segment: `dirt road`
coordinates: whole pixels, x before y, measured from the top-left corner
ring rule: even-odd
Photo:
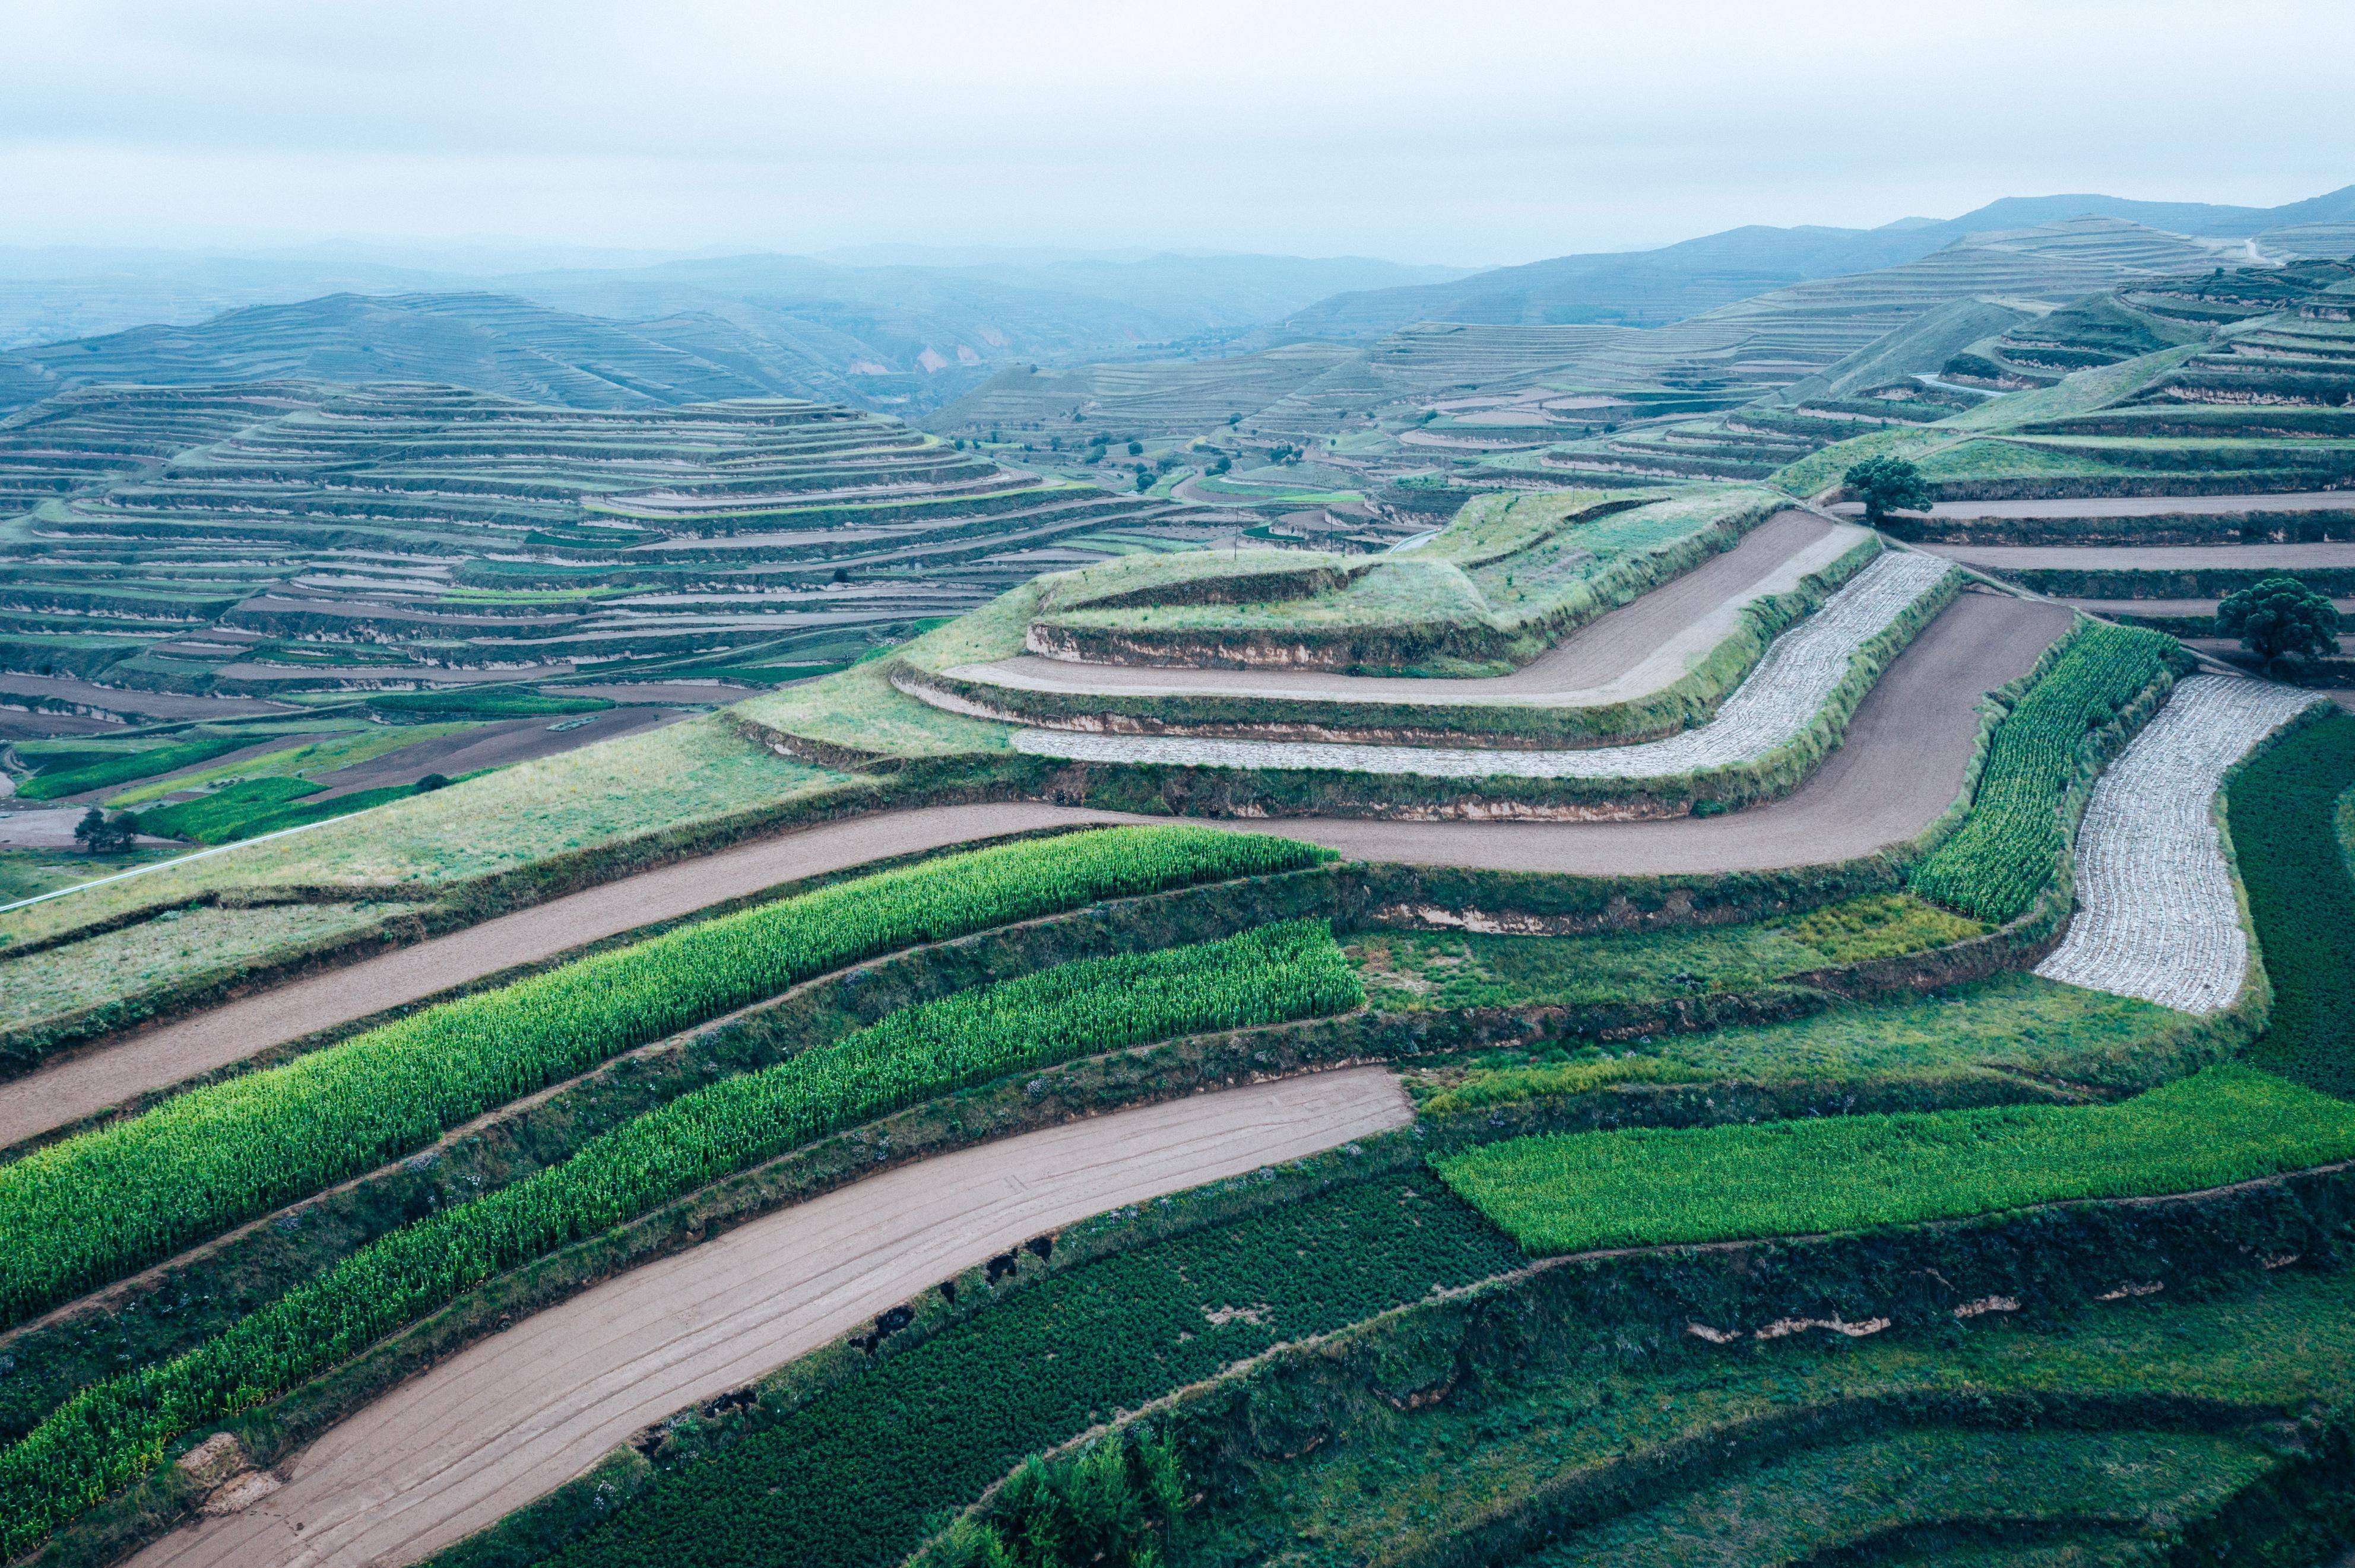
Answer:
[[[1328,845],[1355,859],[1595,875],[1773,869],[1863,856],[1916,835],[1953,801],[1974,748],[1982,694],[2027,673],[2046,647],[2069,627],[2072,613],[2061,606],[1968,592],[1930,624],[1859,706],[1845,740],[1804,786],[1781,801],[1714,818],[1590,823],[1392,822],[1343,820],[1284,820],[1254,826]]]
[[[1419,703],[1498,703],[1585,705],[1626,700],[1667,686],[1735,629],[1742,608],[1765,595],[1787,591],[1867,537],[1862,530],[1833,524],[1811,514],[1786,510],[1761,524],[1735,546],[1630,603],[1599,617],[1510,675],[1479,679],[1360,677],[1309,671],[1197,670],[1071,662],[1029,655],[954,670],[952,673],[1021,689],[1077,694],[1208,694],[1284,700]]]
[[[2195,515],[2233,515],[2250,513],[2315,511],[2323,512],[2355,512],[2355,491],[2222,495],[2059,498],[2008,500],[1965,500],[1933,503],[1928,514],[1938,517],[2003,518],[2088,518]],[[1831,508],[1838,514],[1861,515],[1862,504],[1844,502]]]
[[[1092,1214],[1298,1157],[1406,1124],[1411,1113],[1396,1081],[1383,1069],[1355,1069],[1197,1097],[1085,1120],[907,1166],[763,1219],[615,1279],[477,1344],[336,1426],[293,1462],[287,1484],[240,1513],[210,1518],[163,1540],[133,1560],[141,1568],[209,1568],[414,1563],[580,1474],[638,1428],[742,1383],[827,1342],[925,1288],[1027,1239]]]
[[[2063,607],[1967,592],[1926,628],[1859,707],[1845,742],[1797,792],[1777,803],[1716,818],[1593,823],[1498,823],[1280,819],[1212,824],[1317,842],[1355,859],[1588,874],[1709,872],[1808,864],[1864,855],[1917,834],[1953,800],[1973,749],[1980,694],[2025,673],[2070,620]],[[279,987],[106,1045],[0,1086],[0,1148],[282,1044],[587,943],[772,885],[899,854],[1048,826],[1169,821],[1030,802],[926,808],[819,826],[598,887],[348,967]]]
[[[227,1065],[273,1045],[421,999],[475,979],[775,885],[882,858],[995,835],[1097,818],[1114,820],[1105,813],[1012,803],[928,809],[825,824],[570,895],[406,948],[275,988],[142,1033],[0,1085],[0,1148],[79,1119],[133,1097]]]
[[[2355,567],[2355,543],[2317,542],[2313,543],[2202,546],[2059,546],[1926,545],[1920,548],[1947,558],[1998,572],[2021,569],[2194,571],[2313,567]]]

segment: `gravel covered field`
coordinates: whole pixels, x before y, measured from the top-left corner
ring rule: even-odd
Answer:
[[[2169,703],[2100,779],[2090,802],[2076,845],[2077,912],[2062,944],[2035,971],[2044,978],[2200,1013],[2214,1012],[2233,1002],[2247,969],[2247,943],[2211,806],[2225,772],[2272,731],[2318,698],[2313,693],[2246,679],[2199,675],[2178,683]]]
[[[1896,551],[1884,556],[1827,601],[1817,613],[1780,638],[1710,724],[1657,741],[1600,748],[1534,751],[1113,736],[1024,729],[1014,737],[1015,748],[1030,754],[1099,762],[1328,770],[1458,778],[1662,778],[1754,759],[1799,735],[1831,694],[1858,650],[1938,582],[1948,567],[1934,556]]]

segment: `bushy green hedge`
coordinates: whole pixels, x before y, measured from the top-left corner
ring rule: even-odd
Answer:
[[[202,1425],[263,1403],[504,1272],[816,1137],[930,1097],[1018,1071],[1170,1036],[1342,1012],[1362,1001],[1354,975],[1322,922],[1281,923],[1211,944],[1079,962],[903,1011],[842,1040],[684,1097],[592,1140],[566,1162],[387,1235],[191,1352],[84,1389],[0,1457],[0,1548],[13,1555],[39,1543],[52,1528],[161,1463],[165,1445]]]
[[[853,881],[687,928],[414,1014],[285,1065],[187,1093],[145,1114],[59,1143],[0,1169],[0,1316],[14,1321],[303,1195],[429,1143],[451,1127],[632,1048],[738,1009],[827,969],[888,951],[1123,895],[1301,866],[1331,858],[1330,852],[1274,838],[1178,827],[1116,829],[986,848]]]
[[[2042,1202],[2196,1191],[2355,1157],[2355,1107],[2247,1066],[2219,1065],[2114,1107],[2034,1107],[1849,1117],[1714,1128],[1545,1135],[1476,1148],[1438,1163],[1442,1177],[1528,1249],[1539,1253],[1844,1231],[1990,1213]]]
[[[2335,832],[2338,801],[2355,783],[2355,717],[2334,713],[2288,734],[2249,763],[2230,786],[2228,798],[2233,844],[2274,996],[2268,1031],[2253,1050],[2253,1058],[2299,1081],[2343,1097],[2355,1096],[2355,887]]]
[[[1909,884],[1914,893],[1979,918],[1998,923],[2019,916],[2052,880],[2068,848],[2062,809],[2069,793],[2101,759],[2097,737],[2169,668],[2176,653],[2172,640],[2158,632],[2093,625],[2080,630],[2050,670],[2035,683],[1996,730],[1970,814],[1957,832],[1913,870]]]

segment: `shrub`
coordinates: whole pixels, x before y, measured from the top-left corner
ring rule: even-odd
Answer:
[[[2291,577],[2269,577],[2222,599],[2214,620],[2221,635],[2240,637],[2245,649],[2269,663],[2287,656],[2328,657],[2338,652],[2339,613],[2330,599]]]
[[[1918,467],[1905,459],[1885,455],[1869,458],[1849,467],[1843,475],[1843,484],[1864,503],[1867,524],[1879,527],[1891,511],[1924,511],[1933,503],[1933,496]]]

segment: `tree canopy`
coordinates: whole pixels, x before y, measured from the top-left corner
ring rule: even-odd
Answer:
[[[2291,577],[2273,577],[2227,596],[2219,604],[2215,622],[2221,634],[2239,637],[2246,649],[2269,663],[2289,655],[2321,657],[2336,652],[2339,616],[2331,599]]]
[[[1849,467],[1843,477],[1844,485],[1863,502],[1867,524],[1880,526],[1890,511],[1924,511],[1934,503],[1932,494],[1920,471],[1912,461],[1891,456],[1872,457]]]

